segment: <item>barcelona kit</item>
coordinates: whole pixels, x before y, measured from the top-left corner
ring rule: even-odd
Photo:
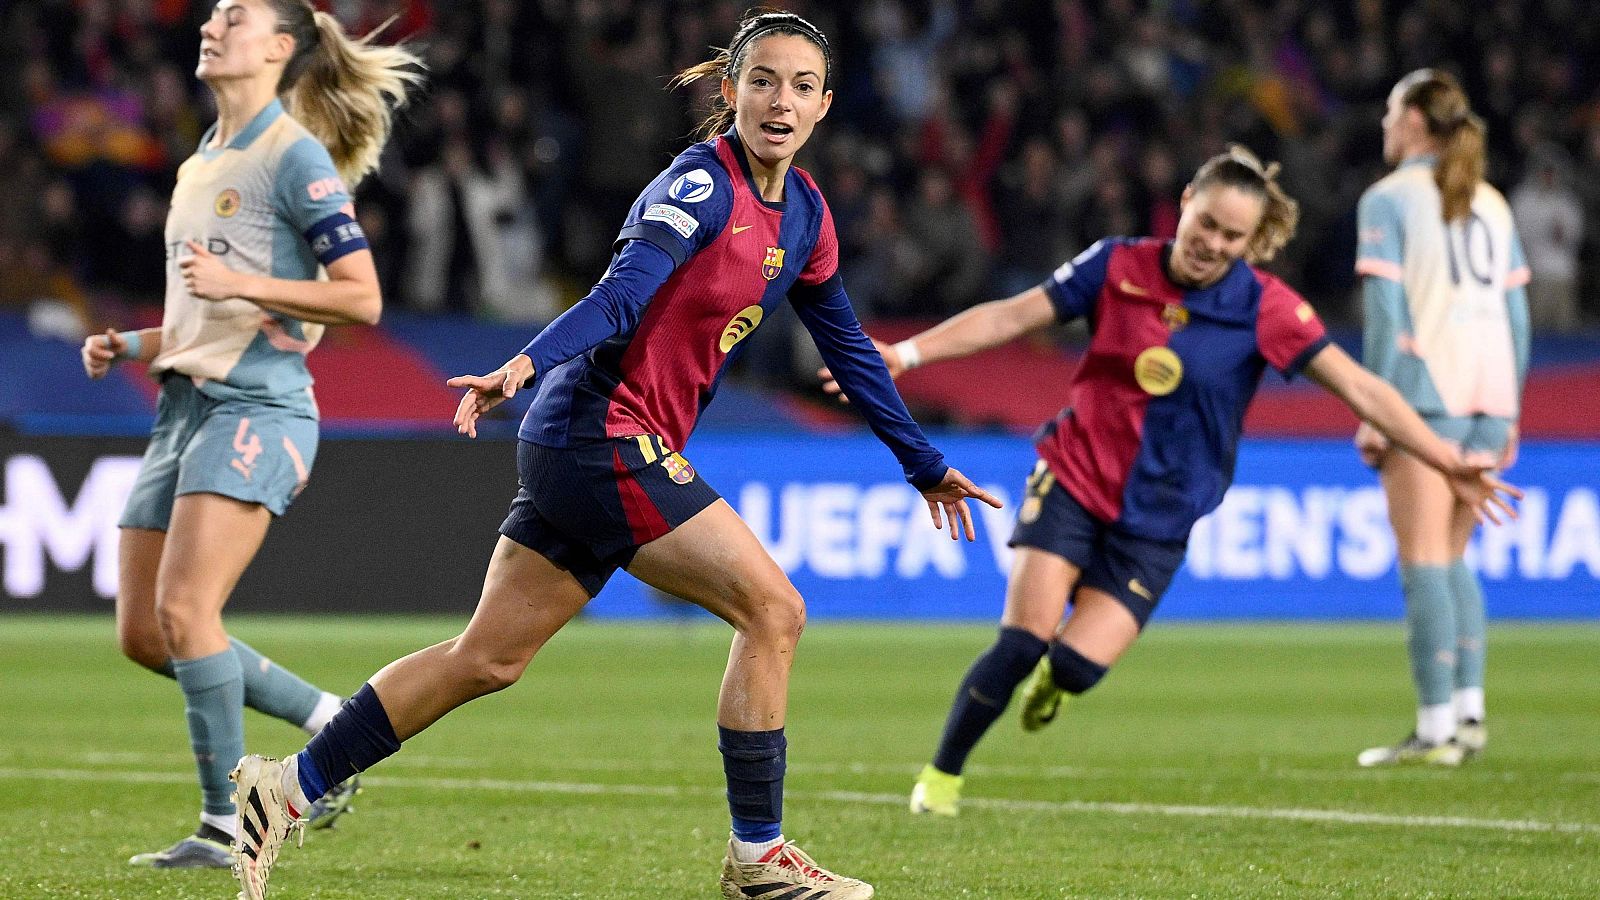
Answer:
[[[765,201],[758,192],[737,135],[733,130],[687,149],[640,194],[618,236],[611,268],[591,294],[544,330],[525,350],[536,368],[535,398],[519,429],[521,491],[501,532],[569,569],[593,593],[644,544],[665,534],[718,499],[682,451],[731,363],[779,304],[788,301],[868,423],[898,459],[907,480],[920,489],[939,484],[947,468],[904,407],[875,348],[862,331],[838,274],[838,243],[826,202],[808,173],[792,165],[785,174],[783,202]]]
[[[1013,545],[1035,546],[1062,556],[1083,569],[1083,585],[1101,588],[1124,602],[1143,624],[1180,565],[1191,526],[1218,505],[1232,480],[1246,410],[1268,366],[1292,378],[1328,343],[1324,326],[1309,304],[1279,280],[1238,260],[1215,285],[1187,289],[1166,275],[1170,244],[1159,240],[1114,238],[1101,241],[1058,269],[1042,286],[1061,321],[1086,317],[1093,337],[1068,387],[1069,405],[1035,437],[1040,460],[1020,509]]]

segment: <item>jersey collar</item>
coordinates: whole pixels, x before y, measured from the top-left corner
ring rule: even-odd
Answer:
[[[281,100],[274,98],[222,149],[245,149],[284,113]],[[199,149],[201,153],[208,153],[207,147],[216,131],[218,123],[213,123],[205,132],[200,140]]]
[[[781,212],[785,210],[786,201],[766,201],[757,188],[741,141],[737,133],[736,127],[731,127],[721,136],[728,142],[751,194],[755,200],[768,208]],[[792,187],[789,178],[794,169],[792,163],[785,175],[785,197]]]
[[[1410,157],[1400,162],[1396,168],[1402,169],[1414,166],[1426,166],[1431,168],[1436,164],[1438,157],[1434,154],[1421,154],[1416,156]]]

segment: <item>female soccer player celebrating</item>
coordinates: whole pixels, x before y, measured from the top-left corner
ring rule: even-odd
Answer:
[[[389,131],[391,104],[401,103],[418,61],[406,51],[349,40],[335,20],[301,0],[220,0],[202,27],[197,76],[213,91],[219,118],[179,171],[166,228],[168,276],[162,327],[90,336],[81,350],[87,374],[100,379],[116,361],[143,361],[162,383],[157,422],[122,520],[117,621],[121,650],[139,664],[176,678],[183,692],[204,802],[199,831],[165,851],[136,855],[130,862],[158,867],[226,867],[236,820],[227,772],[243,751],[242,707],[246,704],[315,732],[335,713],[339,701],[274,664],[225,632],[220,612],[269,527],[306,484],[318,444],[317,412],[305,359],[327,325],[377,321],[382,304],[373,262],[345,189],[374,168]],[[346,786],[316,812],[338,815],[354,789]]]
[[[1463,464],[1386,383],[1368,373],[1328,339],[1313,308],[1280,281],[1250,265],[1268,260],[1291,238],[1299,211],[1275,181],[1276,167],[1265,167],[1246,149],[1237,147],[1204,163],[1184,192],[1176,240],[1107,238],[1061,267],[1042,285],[1007,299],[981,304],[895,346],[880,345],[891,373],[997,346],[1056,321],[1088,316],[1095,336],[1070,386],[1071,405],[1037,435],[1038,462],[1030,479],[1011,544],[1016,549],[998,641],[973,664],[960,687],[934,759],[922,772],[911,796],[912,811],[956,815],[965,760],[1031,670],[1022,710],[1024,729],[1034,730],[1053,720],[1063,696],[1090,690],[1136,639],[1183,560],[1190,526],[1219,503],[1231,478],[1245,412],[1268,364],[1288,377],[1304,371],[1429,466],[1473,509],[1509,508],[1496,491],[1516,493],[1481,469]]]
[[[815,27],[793,14],[766,13],[744,20],[726,52],[679,75],[678,83],[719,76],[721,108],[707,123],[706,140],[689,148],[642,192],[619,235],[612,265],[593,291],[494,373],[451,379],[451,385],[469,388],[454,419],[460,432],[475,436],[479,416],[532,381],[537,395],[519,431],[519,492],[503,525],[476,611],[462,635],[411,655],[379,671],[296,757],[284,763],[248,756],[236,771],[242,824],[237,870],[247,898],[262,896],[271,862],[302,811],[332,785],[380,761],[453,708],[516,682],[538,649],[595,595],[619,567],[665,592],[692,600],[736,628],[718,706],[718,729],[733,830],[720,880],[723,896],[871,897],[870,885],[823,870],[781,834],[787,684],[791,659],[805,620],[804,601],[742,520],[679,453],[738,346],[786,296],[913,485],[926,497],[935,525],[974,537],[965,498],[999,504],[945,462],[905,411],[881,358],[861,331],[837,273],[837,242],[827,205],[809,175],[790,164],[831,104],[829,43]]]
[[[1383,157],[1398,169],[1366,191],[1358,208],[1359,245],[1356,271],[1362,275],[1365,313],[1364,365],[1392,385],[1440,436],[1478,464],[1506,467],[1515,459],[1521,393],[1529,355],[1528,270],[1505,198],[1484,181],[1484,127],[1451,75],[1421,69],[1400,80],[1390,94],[1383,123]],[[1362,766],[1416,763],[1452,766],[1484,748],[1485,606],[1480,582],[1462,558],[1477,521],[1473,506],[1451,490],[1446,479],[1412,454],[1392,451],[1386,438],[1369,423],[1356,434],[1362,457],[1379,469],[1398,548],[1407,615],[1408,655],[1419,702],[1414,733],[1395,745],[1368,749],[1357,757]]]

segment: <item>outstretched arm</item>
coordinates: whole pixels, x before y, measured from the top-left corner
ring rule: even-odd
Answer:
[[[1053,323],[1058,318],[1054,307],[1042,287],[1035,287],[1012,297],[976,305],[905,341],[892,345],[874,340],[891,376],[895,378],[908,369],[946,359],[958,358],[1005,344],[1025,334]],[[826,392],[848,396],[829,367],[819,371]]]
[[[943,528],[947,520],[953,540],[963,534],[971,541],[976,537],[965,498],[975,498],[999,509],[1000,502],[946,463],[943,456],[929,444],[894,387],[883,358],[863,332],[838,276],[817,285],[799,285],[790,292],[798,316],[813,338],[825,362],[849,392],[858,398],[857,404],[873,431],[900,461],[907,480],[923,494],[936,527]]]
[[[1497,509],[1515,519],[1516,513],[1505,498],[1522,496],[1522,492],[1500,480],[1488,468],[1465,464],[1457,452],[1436,435],[1392,386],[1358,364],[1338,346],[1330,343],[1312,358],[1305,369],[1308,375],[1337,396],[1353,411],[1394,443],[1447,477],[1456,496],[1472,506],[1480,519],[1486,518],[1498,523]]]
[[[459,433],[476,438],[476,420],[513,395],[536,375],[577,356],[611,337],[630,332],[636,327],[650,301],[674,271],[675,265],[668,253],[646,240],[629,240],[604,277],[588,295],[548,325],[527,346],[498,369],[485,375],[459,375],[447,381],[448,386],[469,388],[459,404],[453,421]]]

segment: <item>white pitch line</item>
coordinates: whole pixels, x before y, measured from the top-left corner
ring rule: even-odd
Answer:
[[[1600,834],[1600,823],[1475,818],[1456,816],[1421,816],[1325,809],[1108,802],[1104,801],[1028,800],[997,798],[963,798],[963,806],[1012,812],[1063,813],[1089,813],[1197,818],[1257,819],[1418,828],[1452,828],[1514,832]],[[714,798],[722,792],[692,787],[474,778],[369,776],[365,782],[373,787],[567,795]],[[184,773],[62,769],[0,768],[0,780],[96,781],[118,783],[191,783],[194,776]],[[902,806],[906,798],[899,794],[823,790],[786,792],[793,798],[845,803]]]
[[[1445,781],[1507,784],[1523,781],[1526,773],[1482,768],[1448,769],[1433,767],[1404,767],[1369,769],[1232,768],[1157,766],[1138,769],[1142,778],[1179,780],[1237,778],[1308,782],[1372,783],[1379,781],[1422,782]],[[713,755],[702,766],[664,759],[573,759],[540,761],[541,768],[558,772],[639,772],[693,774],[717,770],[719,763]],[[1032,766],[976,763],[967,766],[967,774],[999,779],[1094,779],[1125,778],[1129,773],[1129,767],[1058,765]],[[923,763],[908,761],[898,762],[790,762],[787,768],[791,774],[833,776],[914,776]],[[184,765],[192,756],[181,752],[90,751],[57,756],[59,760],[90,765]],[[386,770],[466,770],[487,768],[484,759],[407,753],[385,762]],[[1553,776],[1541,774],[1538,780],[1584,784],[1600,783],[1600,772],[1568,772]]]

